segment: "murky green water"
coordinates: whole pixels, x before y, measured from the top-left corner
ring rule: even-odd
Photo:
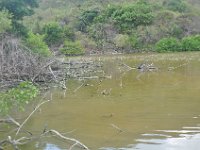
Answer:
[[[104,70],[106,75],[112,77],[111,79],[105,79],[85,80],[83,85],[83,81],[68,81],[68,90],[52,89],[52,101],[46,104],[30,119],[26,125],[26,129],[35,132],[42,132],[45,125],[49,129],[54,129],[59,131],[69,137],[76,138],[86,145],[92,150],[102,149],[103,150],[116,150],[121,148],[124,150],[194,150],[200,149],[200,57],[200,53],[180,53],[176,54],[158,54],[152,55],[122,56],[99,58],[104,60]],[[62,141],[60,141],[56,138],[50,137],[23,148],[24,149],[59,150],[69,149],[69,145]],[[144,62],[148,63],[152,63],[159,69],[155,71],[147,71],[143,72],[135,69],[130,70],[122,64],[126,64],[132,67]]]

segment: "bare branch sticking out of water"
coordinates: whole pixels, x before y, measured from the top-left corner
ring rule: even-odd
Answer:
[[[127,64],[123,63],[121,64],[126,67],[127,69],[128,67],[128,71],[135,69],[136,69],[138,68],[128,66]]]
[[[71,150],[77,145],[79,144],[77,143],[75,143],[68,149]]]
[[[15,125],[19,127],[20,125],[18,122],[11,117],[9,115],[8,119],[2,119],[1,118],[0,123],[10,123]]]
[[[44,101],[35,107],[37,108],[33,109],[35,110],[30,113],[30,114],[19,127],[15,135],[16,138],[19,133],[21,129],[29,119],[42,105],[50,101],[51,100],[47,100],[45,101]]]
[[[85,80],[82,84],[73,91],[75,93],[85,84]]]
[[[124,132],[123,130],[114,124],[110,124],[114,129],[118,130],[119,133]]]
[[[168,67],[168,71],[171,71],[179,68],[185,66],[189,64],[190,63],[185,63],[178,66],[174,67]]]
[[[73,142],[75,143],[70,147],[70,150],[72,150],[72,148],[73,148],[77,145],[82,148],[87,149],[85,150],[90,150],[88,147],[79,141],[73,138],[70,138],[63,135],[57,131],[55,130],[51,130],[47,131],[43,134],[48,134],[48,133],[56,135],[56,136],[61,138],[61,139]]]

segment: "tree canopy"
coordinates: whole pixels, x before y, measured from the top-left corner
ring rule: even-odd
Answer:
[[[0,10],[6,9],[7,10],[13,15],[13,19],[17,20],[21,20],[24,16],[28,16],[32,15],[34,11],[33,12],[33,8],[34,8],[38,7],[38,3],[37,0],[1,0],[0,3]]]

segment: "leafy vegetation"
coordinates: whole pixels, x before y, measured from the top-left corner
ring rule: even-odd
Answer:
[[[43,34],[45,35],[44,39],[48,45],[51,45],[58,44],[62,43],[64,38],[64,34],[63,30],[58,24],[58,23],[53,22],[55,23],[50,23],[45,25],[43,28]]]
[[[25,16],[29,16],[33,14],[34,13],[33,8],[39,7],[38,6],[37,0],[28,0],[30,1],[24,0],[1,0],[0,3],[0,11],[7,10],[12,16],[12,24],[13,28],[12,28],[15,33],[25,36],[28,31],[24,25],[20,22],[23,18]]]
[[[39,94],[39,91],[37,87],[35,86],[30,82],[21,82],[17,87],[10,89],[9,90],[5,92],[1,92],[0,95],[0,112],[1,114],[5,114],[9,112],[12,108],[16,107],[20,109],[21,110],[23,110],[25,104],[27,104],[34,98]]]
[[[49,49],[47,44],[44,41],[44,37],[43,35],[35,34],[31,32],[28,33],[28,38],[26,40],[26,45],[30,48],[32,52],[37,54],[41,56],[45,56],[46,57],[51,55],[51,53]]]
[[[179,51],[181,48],[180,44],[178,40],[178,39],[171,37],[169,38],[164,38],[157,42],[156,45],[156,49],[158,52],[167,51]]]
[[[80,41],[85,41],[86,38],[89,43],[95,43],[96,47],[92,47],[93,51],[97,52],[101,51],[106,53],[113,49],[119,51],[128,52],[136,50],[155,50],[157,42],[161,39],[171,37],[179,39],[189,36],[198,35],[200,31],[199,23],[200,25],[200,12],[198,8],[200,5],[196,0],[161,0],[157,1],[149,0],[150,1],[141,0],[143,1],[121,0],[93,1],[89,0],[81,1],[83,0],[77,0],[72,2],[68,0],[59,0],[55,1],[51,0],[40,0],[39,7],[36,11],[36,14],[30,17],[25,17],[24,24],[36,33],[45,34],[45,42],[49,45],[52,50],[57,50],[64,45],[65,40],[73,42]],[[119,39],[119,35],[126,35],[126,40],[128,38],[131,46],[128,46],[119,48],[119,44],[116,44],[117,39]],[[91,51],[91,47],[85,46],[85,42],[80,42],[85,52]],[[31,23],[34,19],[35,23]],[[84,40],[79,38],[84,37]],[[66,26],[67,30],[64,30]]]
[[[196,35],[192,36],[184,37],[182,41],[182,50],[185,51],[200,51],[200,35]]]
[[[12,25],[12,20],[11,22],[12,15],[10,15],[8,11],[4,10],[2,11],[0,11],[0,34],[4,33],[8,30],[11,29]]]
[[[84,53],[84,51],[82,47],[79,42],[65,41],[64,44],[63,48],[60,49],[61,52],[66,55],[73,55],[71,56],[76,55],[80,55]]]
[[[196,35],[192,36],[189,36],[185,37],[181,40],[180,40],[176,38],[171,37],[169,38],[164,38],[157,42],[156,45],[156,49],[158,52],[175,51],[200,51],[200,35]]]
[[[113,20],[116,26],[118,26],[121,31],[124,32],[128,30],[131,30],[131,28],[134,28],[140,25],[148,25],[152,23],[153,21],[154,16],[152,12],[152,7],[150,4],[142,2],[138,2],[131,5],[125,5],[121,7],[117,8],[116,9],[111,15],[111,17]]]

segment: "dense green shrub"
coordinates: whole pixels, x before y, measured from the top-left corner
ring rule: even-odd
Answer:
[[[66,26],[64,26],[62,30],[63,30],[64,38],[70,40],[74,41],[75,39],[75,33],[73,29],[73,28]]]
[[[16,35],[21,36],[25,38],[27,38],[28,34],[29,31],[27,27],[23,25],[20,21],[13,20],[12,24],[12,28],[11,32],[15,33]]]
[[[0,95],[0,114],[6,114],[14,107],[16,107],[22,110],[24,105],[27,104],[34,98],[39,94],[39,91],[37,87],[35,86],[30,82],[22,82],[15,88],[13,88],[5,92],[1,92]]]
[[[92,23],[95,17],[97,17],[98,13],[98,11],[96,10],[91,10],[83,12],[83,14],[81,16],[82,21],[83,21],[87,24]]]
[[[129,41],[132,48],[135,49],[139,48],[139,44],[138,37],[134,34],[133,34],[129,36]]]
[[[86,11],[85,11],[80,15],[79,20],[77,24],[77,27],[79,31],[86,32],[87,26],[91,24],[95,18],[96,17],[98,16],[98,11],[94,10],[88,10]]]
[[[181,44],[182,42],[182,50],[185,51],[200,51],[200,35],[193,35],[195,36],[190,36],[183,38]]]
[[[64,35],[65,37],[63,30],[59,25],[60,24],[53,22],[55,23],[50,23],[45,25],[43,28],[44,39],[48,45],[53,45],[62,43],[64,40]]]
[[[28,29],[22,24],[21,19],[22,21],[24,16],[29,16],[33,14],[34,13],[33,9],[37,7],[38,7],[38,1],[36,0],[1,0],[0,3],[0,11],[4,10],[6,9],[11,15],[12,13],[12,19],[11,17],[12,23],[12,28],[11,32],[12,32],[18,35],[26,37],[28,32]]]
[[[181,50],[181,46],[179,41],[177,41],[179,40],[173,37],[168,37],[170,38],[164,38],[158,41],[155,46],[156,50],[156,51],[160,52],[171,51],[179,51]]]
[[[116,10],[121,9],[121,7],[119,6],[112,5],[108,5],[108,7],[101,11],[103,12],[99,13],[99,15],[94,18],[94,22],[99,23],[103,23],[107,21],[112,15]]]
[[[4,10],[2,11],[0,11],[0,34],[3,33],[4,33],[9,29],[11,29],[12,25],[12,21],[11,20],[12,16],[7,12],[9,11]]]
[[[124,31],[131,30],[131,28],[134,28],[140,25],[148,25],[152,23],[154,18],[153,12],[152,11],[152,7],[150,4],[143,2],[139,2],[134,4],[128,5],[124,5],[114,11],[111,16],[116,25],[117,26],[118,26],[121,31]]]
[[[39,56],[43,56],[46,57],[51,55],[51,53],[47,45],[44,41],[44,37],[43,35],[35,34],[31,33],[33,32],[29,32],[28,37],[25,42],[26,42],[27,47],[29,47],[32,52],[41,55]]]
[[[38,1],[36,0],[1,0],[0,3],[0,10],[5,9],[9,11],[13,16],[13,19],[16,20],[22,20],[24,16],[29,16],[33,14],[34,13],[33,9],[37,7],[38,7]]]
[[[64,44],[63,48],[60,49],[61,52],[66,55],[73,55],[71,56],[76,55],[80,55],[84,54],[84,50],[80,43],[79,42],[65,41]]]

